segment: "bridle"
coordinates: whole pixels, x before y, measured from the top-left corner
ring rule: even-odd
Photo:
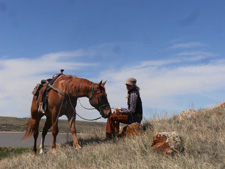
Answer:
[[[95,101],[94,96],[93,92],[94,94],[94,87],[95,83],[93,83],[91,91],[91,97],[89,97],[89,101],[91,101],[92,100],[94,104],[94,107],[100,110],[100,112],[102,112],[102,108],[109,105],[109,103],[104,104],[99,106]],[[95,97],[97,98],[98,101],[99,99],[98,100],[99,96],[97,93]]]

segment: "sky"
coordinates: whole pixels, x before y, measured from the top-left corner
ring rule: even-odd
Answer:
[[[90,80],[96,83],[107,80],[106,90],[111,107],[127,107],[127,103],[125,81],[130,77],[136,78],[142,100],[144,111],[144,116],[146,120],[158,117],[175,115],[186,109],[198,109],[210,107],[225,102],[225,0],[188,0],[94,0],[31,0],[0,0],[0,116],[21,117],[30,117],[30,110],[32,98],[32,90],[41,80],[50,78],[62,68],[65,74],[73,75]],[[97,110],[89,111],[82,108],[78,102],[77,113],[85,118],[96,118],[100,116]],[[87,107],[91,107],[87,98],[81,98],[80,102]],[[106,121],[104,118],[99,121]]]

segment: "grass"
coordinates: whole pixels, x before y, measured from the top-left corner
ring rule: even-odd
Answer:
[[[30,148],[21,148],[5,147],[0,147],[0,160],[4,158],[10,158],[10,157],[19,155],[26,152],[30,152]]]
[[[163,118],[145,122],[146,126],[151,126],[140,136],[118,139],[111,141],[104,141],[105,135],[104,130],[100,129],[96,130],[88,135],[79,139],[79,143],[84,147],[76,151],[69,141],[67,144],[57,146],[57,153],[52,153],[50,148],[46,150],[46,154],[40,155],[34,155],[29,151],[16,156],[12,156],[9,158],[5,158],[0,161],[0,168],[38,168],[42,169],[47,168],[65,169],[76,168],[81,169],[85,168],[100,169],[116,168],[127,169],[139,168],[143,169],[148,168],[163,168],[176,169],[181,168],[212,169],[216,168],[221,169],[225,168],[225,111],[218,108],[212,110],[202,109],[198,111],[200,117],[196,119],[188,119],[181,121],[178,120],[176,116],[169,118]],[[184,140],[185,151],[174,156],[164,156],[153,151],[151,146],[153,135],[159,132],[164,132],[177,131]],[[214,114],[215,110],[222,111],[222,115]]]

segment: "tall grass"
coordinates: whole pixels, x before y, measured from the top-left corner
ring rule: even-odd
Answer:
[[[146,121],[145,125],[150,127],[140,136],[118,139],[110,141],[104,141],[105,135],[103,130],[98,130],[94,133],[91,133],[87,136],[78,140],[83,147],[82,149],[76,150],[72,147],[70,143],[58,146],[57,149],[57,153],[52,153],[50,149],[44,155],[34,155],[30,152],[17,156],[11,158],[7,158],[0,161],[0,168],[38,168],[42,169],[51,168],[61,169],[84,168],[99,169],[116,168],[127,169],[138,168],[142,169],[149,168],[169,168],[174,169],[179,168],[212,169],[216,168],[220,169],[225,168],[225,112],[221,109],[218,111],[223,111],[221,116],[214,113],[215,109],[211,110],[202,109],[198,111],[200,117],[196,119],[190,119],[179,121],[176,116],[169,118],[163,118],[159,120]],[[173,156],[164,156],[153,151],[151,148],[152,139],[154,134],[166,131],[176,131],[180,134],[184,141],[185,152]]]

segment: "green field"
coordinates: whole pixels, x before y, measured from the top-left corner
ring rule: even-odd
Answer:
[[[0,147],[0,159],[12,156],[20,155],[20,154],[31,151],[31,148],[20,148],[6,147]]]

